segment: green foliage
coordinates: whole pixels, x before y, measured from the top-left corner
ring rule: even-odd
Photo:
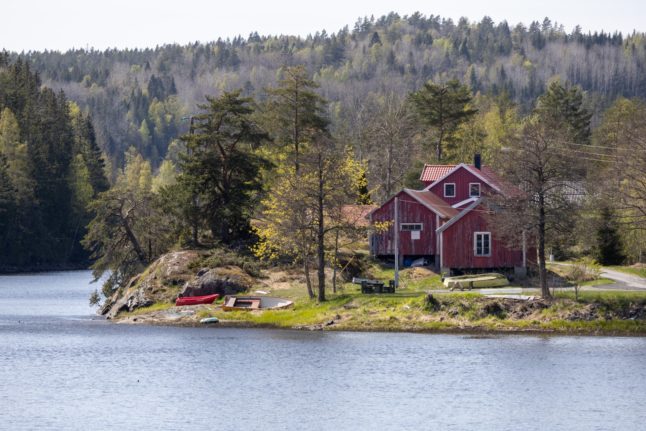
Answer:
[[[599,216],[600,220],[599,226],[597,232],[597,257],[600,263],[604,265],[621,265],[624,261],[626,257],[623,251],[622,239],[619,232],[618,219],[616,215],[609,206],[605,205],[601,209]]]
[[[168,216],[161,206],[159,197],[152,192],[150,164],[132,147],[126,155],[127,164],[118,177],[115,185],[107,191],[100,193],[90,206],[94,216],[88,226],[88,231],[83,240],[83,245],[92,252],[92,256],[95,260],[92,266],[95,278],[99,278],[106,272],[111,273],[104,285],[103,293],[107,296],[114,290],[123,285],[133,276],[160,255],[168,250],[176,240],[169,228]]]
[[[0,66],[0,156],[2,160],[1,189],[5,203],[2,238],[5,242],[0,250],[1,266],[33,267],[87,262],[87,254],[78,243],[84,232],[84,227],[90,217],[86,205],[95,194],[94,184],[100,190],[108,187],[103,176],[101,156],[91,134],[91,121],[89,117],[81,115],[77,106],[68,102],[62,93],[56,93],[42,86],[38,77],[25,62],[20,59],[12,63],[5,59]],[[98,167],[99,175],[95,175],[94,166]],[[105,184],[99,185],[101,178]]]
[[[302,264],[307,283],[308,293],[313,297],[312,285],[309,278],[310,268],[316,264],[318,271],[318,297],[320,301],[325,300],[325,276],[326,254],[333,254],[335,242],[331,240],[338,231],[353,231],[352,223],[348,224],[343,212],[343,205],[356,202],[362,174],[361,165],[354,160],[350,152],[343,152],[330,140],[323,136],[318,136],[306,148],[300,159],[300,167],[297,171],[290,166],[281,166],[276,169],[277,176],[270,191],[262,202],[263,212],[263,219],[255,231],[260,239],[254,250],[257,256],[270,259],[289,257],[292,261]]]
[[[592,114],[584,105],[583,100],[583,92],[580,87],[568,85],[564,85],[559,81],[554,81],[549,86],[547,90],[538,100],[537,112],[542,115],[549,115],[565,123],[572,138],[572,141],[578,144],[589,144],[591,133],[590,123]]]
[[[319,87],[309,76],[304,66],[295,66],[281,69],[281,77],[276,87],[267,89],[268,101],[264,109],[267,130],[272,134],[275,142],[283,152],[287,151],[288,156],[293,162],[296,170],[298,170],[300,153],[304,144],[311,141],[316,134],[326,130],[329,122],[325,115],[325,100],[314,91]]]
[[[198,223],[202,220],[209,228],[213,237],[227,245],[249,236],[249,222],[258,193],[262,188],[260,177],[261,168],[266,167],[268,163],[254,150],[269,138],[268,134],[258,126],[252,117],[254,110],[252,99],[241,97],[239,90],[215,98],[207,97],[208,104],[199,105],[203,112],[195,117],[194,133],[182,136],[190,153],[182,158],[176,194],[184,199],[181,203],[182,212]]]
[[[410,95],[410,99],[421,122],[432,129],[436,136],[436,160],[441,162],[445,143],[454,141],[456,137],[455,133],[459,126],[475,115],[478,111],[470,106],[472,99],[469,89],[457,80],[451,80],[441,85],[429,81],[418,91]]]
[[[264,89],[273,82],[285,64],[303,64],[311,77],[324,88],[325,97],[340,104],[345,112],[360,115],[362,101],[391,92],[405,94],[422,86],[425,81],[444,82],[453,77],[461,77],[474,94],[491,95],[508,94],[523,112],[528,112],[546,86],[546,78],[555,76],[580,87],[598,102],[597,113],[618,96],[646,98],[646,58],[643,54],[646,39],[642,32],[629,35],[601,33],[584,34],[577,30],[567,34],[562,28],[544,27],[539,22],[509,26],[506,21],[495,22],[486,17],[479,21],[444,19],[436,15],[390,13],[380,17],[359,19],[355,25],[335,32],[316,32],[306,37],[251,34],[247,37],[184,45],[170,44],[151,49],[111,50],[106,51],[75,49],[64,52],[31,52],[22,56],[54,88],[74,88],[74,100],[94,117],[100,147],[105,150],[115,173],[123,164],[123,153],[133,145],[156,169],[165,158],[168,145],[184,129],[180,121],[204,94],[217,94],[237,88],[245,88],[244,96],[264,97]],[[146,120],[152,140],[147,147],[138,130]],[[14,60],[19,55],[11,52],[5,58]]]
[[[98,290],[94,290],[91,294],[89,300],[90,307],[91,306],[96,306],[100,304],[101,298],[98,292]]]

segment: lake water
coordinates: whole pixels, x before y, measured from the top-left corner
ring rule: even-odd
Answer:
[[[638,430],[646,428],[646,338],[510,336],[480,337],[457,335],[305,332],[243,329],[149,327],[112,324],[95,316],[87,301],[93,288],[89,271],[11,276],[0,276],[0,429],[5,430],[149,430],[305,430]]]

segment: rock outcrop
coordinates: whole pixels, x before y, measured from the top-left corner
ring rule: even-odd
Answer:
[[[165,254],[152,264],[142,273],[132,278],[125,287],[121,288],[110,298],[106,302],[99,312],[109,318],[113,318],[119,313],[149,306],[157,302],[174,300],[180,289],[193,275],[189,265],[201,256],[195,251],[179,251]]]
[[[168,302],[173,303],[178,296],[196,296],[217,293],[224,295],[244,292],[253,287],[255,280],[238,266],[230,265],[213,268],[203,268],[196,272],[192,267],[203,256],[197,251],[188,250],[167,253],[154,262],[142,273],[132,278],[125,287],[118,290],[112,297],[107,300],[99,312],[110,319],[123,312],[131,312],[138,308],[147,307],[160,302]]]
[[[197,296],[215,294],[226,295],[237,294],[248,290],[254,285],[254,279],[238,267],[234,266],[228,266],[210,269],[205,268],[199,271],[196,278],[187,282],[181,292],[180,296]]]

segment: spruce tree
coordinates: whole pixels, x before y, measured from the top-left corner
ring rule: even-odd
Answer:
[[[600,263],[604,265],[621,265],[625,260],[625,256],[622,242],[618,227],[616,216],[613,210],[608,206],[602,206],[600,214],[600,223],[597,232],[597,258]]]

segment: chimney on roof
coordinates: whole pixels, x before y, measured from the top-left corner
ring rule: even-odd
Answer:
[[[474,156],[474,165],[476,169],[481,170],[481,154],[479,153],[475,153]]]

